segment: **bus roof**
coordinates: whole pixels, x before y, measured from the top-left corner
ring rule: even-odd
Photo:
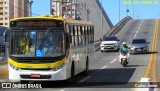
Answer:
[[[64,21],[65,19],[62,17],[60,17],[52,15],[43,15],[41,16],[34,16],[30,17],[32,16],[28,17],[24,17],[11,19],[11,21],[19,20],[30,19],[49,19],[60,20]]]
[[[53,15],[41,15],[43,16],[37,16],[27,17],[15,18],[10,20],[13,21],[19,20],[32,19],[49,19],[60,20],[65,21],[66,20],[66,24],[67,23],[75,25],[74,24],[76,25],[77,23],[83,25],[87,25],[85,24],[93,26],[92,25],[94,24],[92,22],[80,20],[68,19],[65,19],[65,18]]]
[[[94,24],[92,22],[80,20],[68,19],[66,19],[66,23],[75,24],[79,23],[77,24],[87,25],[85,24],[90,25],[92,26]]]

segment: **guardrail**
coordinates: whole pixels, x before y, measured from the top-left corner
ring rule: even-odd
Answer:
[[[120,31],[121,28],[124,27],[127,22],[133,18],[129,16],[128,16],[124,18],[118,23],[108,32],[103,36],[113,36]],[[100,46],[99,46],[101,42],[102,39],[98,39],[100,40],[95,41],[95,51],[98,51],[100,48]]]

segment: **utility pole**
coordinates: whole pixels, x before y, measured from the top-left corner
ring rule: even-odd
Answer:
[[[32,7],[33,1],[31,0],[32,1],[28,1],[29,3],[30,8],[29,6],[30,16],[32,16]]]
[[[70,18],[72,18],[72,10],[73,4],[73,0],[70,0],[71,5],[70,6],[70,10],[71,14],[70,12]]]
[[[103,8],[102,4],[102,0],[101,1],[101,23],[102,35],[102,41],[103,39],[103,13],[102,8]]]
[[[119,23],[120,21],[120,0],[119,1]]]
[[[128,10],[128,5],[129,1],[127,0],[127,8],[126,13],[127,11],[127,15],[128,17],[129,8]]]
[[[79,18],[77,16],[77,0],[75,0],[75,19]]]
[[[87,10],[87,21],[89,21],[89,15],[91,11],[88,9]]]
[[[134,18],[134,2],[133,4],[134,0],[132,0],[133,8],[133,20]]]

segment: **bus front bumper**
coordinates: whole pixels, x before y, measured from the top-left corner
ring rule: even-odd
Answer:
[[[48,71],[44,70],[43,71],[41,70],[21,70],[17,71],[9,66],[9,80],[18,80],[33,81],[50,81],[65,80],[66,78],[65,72],[66,73],[65,67],[63,67],[63,68],[56,71],[50,70],[46,70]]]

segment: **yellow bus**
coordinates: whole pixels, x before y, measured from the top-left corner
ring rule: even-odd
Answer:
[[[93,59],[94,61],[94,26],[91,22],[79,20],[67,19],[61,17],[50,15],[46,16],[44,16],[26,17],[13,19],[10,21],[10,25],[9,27],[10,31],[9,52],[8,62],[9,66],[9,79],[12,80],[18,80],[24,83],[28,83],[30,81],[50,81],[69,80],[75,76],[76,75],[82,72],[87,73],[87,72],[89,68],[89,64]]]

